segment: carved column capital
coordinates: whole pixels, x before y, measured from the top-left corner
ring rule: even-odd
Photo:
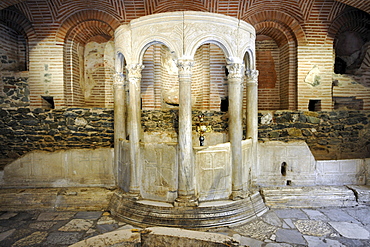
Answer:
[[[132,78],[141,79],[142,76],[141,73],[142,70],[145,66],[141,64],[130,64],[126,66],[126,67],[128,74],[128,78]]]
[[[244,68],[245,68],[244,64],[240,63],[230,63],[227,65],[228,73],[228,79],[242,79],[244,75]]]
[[[258,79],[259,71],[257,70],[248,70],[246,71],[247,83],[252,83],[253,85],[253,83],[257,84],[258,83]]]
[[[180,59],[177,61],[177,65],[179,72],[179,77],[191,77],[192,73],[192,68],[194,65],[194,61],[190,59]]]
[[[119,88],[123,89],[125,84],[125,78],[124,74],[120,72],[116,72],[113,77],[114,79],[113,85],[115,89],[116,88],[119,89]]]
[[[130,84],[135,86],[135,88],[139,88],[138,85],[139,84],[142,77],[141,72],[142,70],[145,66],[141,64],[130,64],[126,66],[127,73],[127,77],[128,81]]]

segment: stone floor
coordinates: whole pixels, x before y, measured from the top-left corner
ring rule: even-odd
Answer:
[[[370,206],[310,208],[304,209],[271,209],[261,217],[244,225],[231,228],[223,228],[211,231],[231,236],[240,241],[241,245],[256,247],[263,246],[269,247],[310,246],[314,247],[325,246],[370,246]],[[72,212],[38,211],[21,211],[19,212],[0,212],[0,246],[68,246],[81,240],[118,229],[130,229],[136,227],[116,220],[107,212],[92,211]]]

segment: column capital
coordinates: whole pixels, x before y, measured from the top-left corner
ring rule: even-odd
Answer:
[[[244,74],[244,69],[245,67],[243,63],[237,63],[233,62],[235,63],[228,63],[228,65],[226,66],[228,70],[228,79],[239,79],[243,78]]]
[[[192,68],[194,65],[194,60],[190,59],[180,59],[177,61],[177,65],[179,72],[179,77],[190,77],[192,74]]]
[[[257,83],[258,79],[259,71],[257,70],[248,70],[246,71],[246,75],[248,82],[249,83]]]
[[[113,77],[114,79],[114,80],[113,84],[114,88],[123,88],[125,84],[125,78],[124,74],[120,72],[116,72]]]
[[[141,72],[142,70],[145,66],[141,64],[130,64],[126,66],[126,67],[128,74],[128,78],[134,78],[141,79]]]

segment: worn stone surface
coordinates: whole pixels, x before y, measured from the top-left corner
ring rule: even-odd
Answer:
[[[311,220],[321,220],[328,221],[328,217],[324,215],[324,214],[317,210],[311,209],[302,209],[303,212],[306,213]]]
[[[308,218],[306,214],[304,214],[301,210],[297,209],[279,209],[275,210],[276,215],[281,218],[291,218],[302,219],[306,219]]]
[[[72,219],[72,220],[67,223],[67,224],[60,228],[59,227],[59,231],[71,232],[74,231],[86,231],[93,225],[93,221],[92,220],[78,219]]]
[[[305,245],[307,244],[301,233],[296,230],[278,229],[276,232],[276,241],[279,242],[285,242],[293,244],[298,244]]]
[[[303,236],[307,242],[308,244],[308,246],[317,247],[325,247],[329,246],[334,247],[347,247],[339,242],[340,241],[328,239],[323,237],[307,236]]]
[[[37,220],[40,221],[54,221],[67,220],[71,218],[71,217],[75,215],[75,212],[43,212],[38,216]]]
[[[51,232],[47,237],[45,244],[50,246],[57,245],[70,245],[75,243],[79,241],[83,235],[85,233],[81,232]]]
[[[370,233],[366,229],[359,225],[355,223],[347,222],[329,222],[330,225],[343,236],[347,238],[354,239],[370,239]]]
[[[16,247],[25,246],[30,246],[40,244],[45,239],[48,234],[47,232],[43,231],[42,232],[38,231],[39,232],[35,232],[28,236],[19,240],[12,245],[12,246]]]
[[[239,232],[242,234],[241,235],[260,240],[269,239],[275,232],[278,228],[274,226],[268,224],[263,221],[259,220],[257,220],[250,223],[234,229],[234,230]]]
[[[330,234],[331,232],[332,234],[332,230],[327,223],[321,221],[311,220],[296,220],[298,221],[294,222],[295,225],[299,232],[300,232],[305,235],[320,236],[325,236]]]
[[[295,209],[272,209],[257,219],[237,227],[224,227],[207,230],[225,237],[231,237],[240,242],[241,246],[281,247],[306,246],[310,247],[345,246],[357,247],[370,246],[370,242],[368,218],[369,206],[364,205],[360,207],[332,207],[316,209],[309,208]],[[14,217],[5,217],[0,220],[0,246],[64,246],[75,244],[74,246],[106,246],[122,244],[124,246],[134,246],[141,242],[141,233],[149,234],[146,230],[123,222],[117,222],[113,224],[97,224],[101,218],[101,222],[108,222],[106,217],[110,217],[110,213],[98,211],[58,212],[22,211],[18,212],[0,212],[0,215],[10,215],[16,213]],[[172,242],[168,245],[173,246],[173,241],[161,237],[171,232],[163,230],[159,239],[161,246],[168,241]],[[326,215],[342,215],[333,220]],[[196,235],[200,235],[201,231],[190,231]],[[92,223],[89,229],[85,223]],[[358,223],[352,222],[355,217]],[[67,229],[72,231],[61,231]],[[308,215],[305,219],[303,215]]]

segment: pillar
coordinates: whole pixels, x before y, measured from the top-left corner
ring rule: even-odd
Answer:
[[[120,168],[120,162],[122,158],[120,150],[121,150],[120,142],[125,139],[126,135],[126,127],[125,110],[126,112],[125,105],[125,87],[124,83],[125,81],[125,77],[123,73],[117,72],[114,76],[114,82],[113,86],[114,92],[114,161],[115,171],[119,174],[115,174],[118,184],[119,184],[121,176],[118,171]]]
[[[193,60],[180,59],[177,64],[179,71],[179,126],[178,143],[179,147],[178,154],[178,197],[175,201],[175,206],[197,206],[197,200],[195,194],[195,169],[193,159],[192,134],[192,113],[191,90],[191,84],[192,68],[194,64]]]
[[[248,70],[246,74],[247,80],[247,112],[246,116],[247,120],[247,138],[251,138],[254,142],[256,142],[258,138],[258,74],[259,74],[258,70]]]
[[[140,195],[141,173],[140,146],[141,120],[141,103],[140,92],[141,76],[141,72],[144,66],[140,64],[131,64],[126,66],[127,72],[127,78],[129,85],[129,100],[130,104],[128,113],[129,115],[128,120],[129,118],[129,132],[130,154],[130,178],[129,193],[136,195]]]
[[[242,99],[244,72],[244,64],[240,63],[229,63],[227,67],[229,72],[228,76],[229,96],[229,130],[231,149],[232,175],[232,193],[231,197],[233,200],[242,199],[244,198],[243,183],[243,176],[242,143],[243,132],[242,125]]]

